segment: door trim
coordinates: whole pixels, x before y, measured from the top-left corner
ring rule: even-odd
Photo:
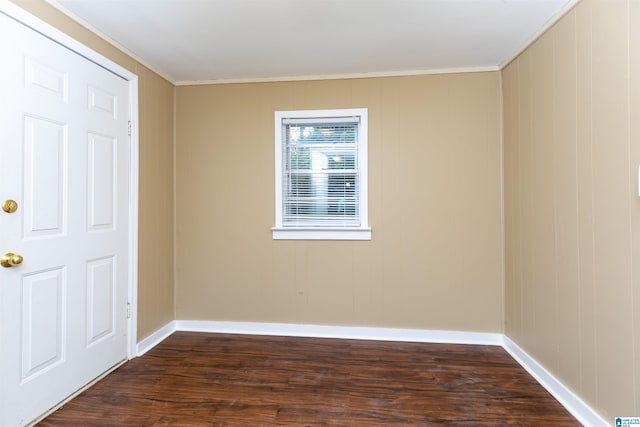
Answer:
[[[121,77],[128,82],[130,95],[129,116],[131,123],[129,180],[130,184],[129,199],[129,234],[128,239],[129,261],[129,274],[127,287],[130,316],[127,320],[127,358],[131,359],[137,356],[137,315],[138,311],[137,298],[138,290],[137,286],[138,268],[138,205],[139,183],[139,143],[138,120],[138,76],[86,46],[64,33],[7,0],[0,0],[0,13],[26,26],[83,57]]]

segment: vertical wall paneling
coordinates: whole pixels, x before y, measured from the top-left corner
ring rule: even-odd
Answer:
[[[139,113],[140,150],[139,251],[139,293],[138,322],[139,340],[152,333],[174,319],[174,177],[173,170],[174,148],[174,117],[173,85],[143,66],[138,64],[137,71],[141,94]]]
[[[640,8],[635,0],[598,1],[584,0],[504,70],[505,128],[505,182],[509,183],[505,196],[505,239],[509,246],[506,263],[506,333],[606,418],[638,412],[638,317],[636,313],[639,292],[637,251],[640,247],[638,232],[640,206],[635,185],[639,153],[637,115],[639,107],[638,81],[637,27],[640,17]]]
[[[564,25],[558,27],[554,43],[553,61],[554,67],[553,94],[554,136],[553,140],[554,152],[553,178],[554,184],[555,250],[556,300],[555,327],[557,331],[555,347],[558,360],[557,370],[567,373],[567,377],[572,384],[580,384],[580,364],[575,362],[580,359],[580,324],[579,305],[573,302],[580,299],[578,236],[578,199],[576,119],[577,115],[576,94],[576,63],[575,16],[569,16]],[[563,120],[556,120],[562,114]]]
[[[176,87],[177,179],[177,251],[190,256],[177,258],[176,310],[178,319],[249,321],[284,323],[391,327],[500,332],[503,327],[503,272],[501,204],[500,81],[498,72],[408,77]],[[274,110],[361,108],[369,108],[369,216],[374,238],[369,242],[337,241],[272,241],[270,229],[274,224]]]
[[[628,46],[629,58],[629,122],[630,162],[629,166],[630,174],[630,212],[632,232],[632,268],[633,308],[632,336],[636,338],[634,342],[634,371],[635,405],[633,413],[640,414],[640,338],[637,338],[640,334],[640,196],[639,171],[640,163],[640,20],[640,1],[628,1],[628,18],[629,40]]]

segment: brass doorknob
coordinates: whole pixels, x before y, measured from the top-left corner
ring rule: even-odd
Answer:
[[[0,265],[2,265],[2,267],[8,268],[19,265],[23,262],[23,257],[20,255],[15,254],[11,253],[7,253],[0,257]]]

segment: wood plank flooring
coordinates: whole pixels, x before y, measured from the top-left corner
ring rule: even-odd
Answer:
[[[492,346],[409,343],[191,333],[180,332],[172,335],[148,353],[127,363],[43,421],[39,426],[293,426],[308,427],[331,426],[415,426],[438,425],[473,426],[580,426],[574,418],[500,347]]]

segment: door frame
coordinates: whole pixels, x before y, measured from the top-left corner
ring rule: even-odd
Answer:
[[[138,305],[137,301],[138,291],[138,203],[139,181],[139,143],[138,120],[138,76],[45,22],[7,0],[0,0],[0,13],[26,26],[94,63],[123,78],[128,82],[130,99],[129,110],[129,119],[131,123],[129,179],[129,232],[128,239],[129,261],[129,271],[127,289],[127,299],[129,306],[127,324],[127,358],[131,359],[137,356],[137,321]]]

